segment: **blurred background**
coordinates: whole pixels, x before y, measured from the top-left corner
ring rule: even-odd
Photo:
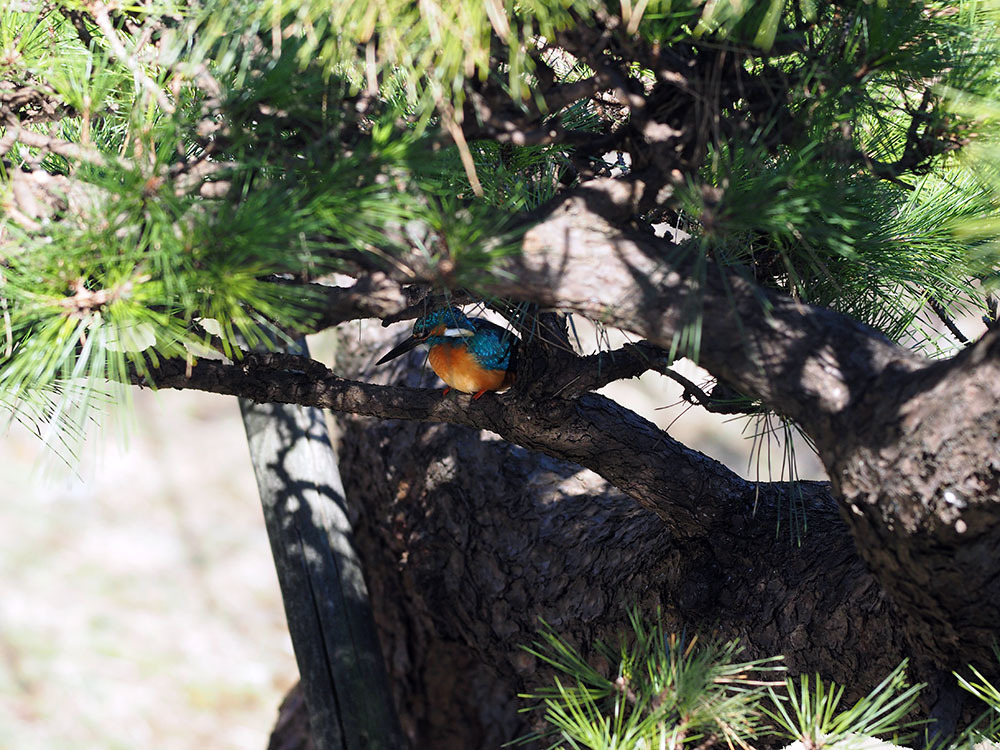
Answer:
[[[48,456],[38,437],[16,424],[0,436],[0,688],[0,748],[7,750],[131,750],[137,748],[163,750],[264,750],[281,699],[297,675],[237,404],[233,398],[193,392],[133,391],[134,407],[124,429],[111,425],[93,431],[71,469]],[[640,380],[612,385],[605,391],[669,430],[676,438],[723,461],[745,477],[778,478],[788,459],[779,443],[752,439],[755,423],[685,408],[679,384],[649,373]],[[809,449],[797,443],[798,470],[803,479],[823,476]],[[695,367],[682,362],[678,369],[697,384],[705,378]]]
[[[119,428],[109,426],[89,437],[73,471],[45,457],[41,441],[22,427],[12,427],[0,441],[0,748],[5,750],[126,749],[187,750],[198,747],[226,750],[264,748],[282,695],[298,679],[236,399],[197,392],[136,392],[127,441]]]

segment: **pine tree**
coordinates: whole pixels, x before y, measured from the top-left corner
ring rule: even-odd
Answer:
[[[999,618],[1000,340],[997,330],[997,7],[991,2],[756,0],[549,1],[144,0],[135,4],[26,1],[0,8],[0,190],[0,405],[68,445],[94,410],[134,386],[196,389],[369,416],[488,429],[531,455],[448,428],[437,448],[464,454],[461,477],[476,498],[557,465],[562,478],[584,466],[607,483],[583,492],[608,528],[585,532],[533,505],[531,529],[504,521],[526,538],[560,527],[564,553],[586,611],[579,642],[619,621],[630,604],[662,605],[668,630],[706,629],[741,638],[751,660],[784,654],[791,670],[837,680],[860,698],[907,656],[928,710],[943,727],[962,718],[956,669],[981,686],[997,683],[993,643]],[[406,321],[450,303],[492,308],[521,338],[516,385],[508,394],[475,399],[378,381],[360,362],[382,343],[373,332],[360,344],[347,336],[334,366],[284,352],[283,343],[354,320]],[[681,357],[695,360],[716,379],[705,389],[685,381],[686,397],[707,410],[780,419],[809,438],[832,479],[828,483],[748,483],[593,391],[650,370],[679,379],[670,366]],[[496,683],[513,686],[534,678],[516,647],[535,618],[567,603],[546,588],[548,567],[527,587],[515,562],[529,550],[468,514],[465,521],[498,556],[493,594],[526,616],[485,619],[481,596],[451,603],[439,555],[411,555],[419,575],[376,586],[376,611],[408,607],[389,593],[420,578],[447,608],[421,607],[410,627],[464,643],[455,663],[490,659]],[[422,427],[346,420],[345,460],[356,475],[398,480],[399,498],[345,475],[350,495],[381,497],[365,508],[369,578],[397,576],[376,543],[391,509],[405,528],[439,532],[438,519],[397,507],[400,498],[428,499],[432,435]],[[580,354],[571,334],[573,314],[642,338],[619,349]],[[462,736],[511,738],[516,721],[505,714]],[[442,724],[423,726],[402,711],[415,746],[429,746]],[[988,331],[978,338],[955,321],[969,311],[983,317]],[[455,688],[434,699],[468,707],[472,693]],[[413,464],[394,447],[400,439],[424,446]],[[805,521],[791,538],[774,530],[791,514]]]

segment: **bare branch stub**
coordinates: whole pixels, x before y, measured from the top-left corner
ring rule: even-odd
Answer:
[[[318,305],[318,315],[307,324],[284,332],[298,334],[315,333],[349,321],[368,318],[386,319],[404,314],[410,303],[411,296],[406,288],[380,271],[358,274],[353,286],[335,286],[324,283],[274,276],[269,280],[273,283],[300,289],[303,295],[314,298]]]
[[[937,298],[932,295],[928,295],[928,304],[934,312],[958,341],[964,345],[968,346],[971,342],[958,327],[955,321],[948,313],[943,304]]]

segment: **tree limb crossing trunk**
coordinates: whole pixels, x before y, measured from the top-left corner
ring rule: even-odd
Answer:
[[[390,694],[362,570],[355,551],[339,471],[322,412],[318,409],[274,404],[257,404],[242,398],[240,404],[291,635],[306,700],[312,737],[317,750],[397,750],[404,745]]]

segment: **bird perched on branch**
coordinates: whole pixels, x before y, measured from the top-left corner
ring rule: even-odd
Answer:
[[[445,395],[452,389],[474,394],[474,399],[479,399],[485,392],[503,390],[512,384],[514,376],[514,363],[518,340],[512,332],[490,321],[480,318],[468,318],[459,308],[452,307],[434,311],[417,319],[413,326],[412,335],[391,350],[375,364],[380,365],[409,351],[421,344],[429,345],[428,360],[432,369],[446,384]]]

